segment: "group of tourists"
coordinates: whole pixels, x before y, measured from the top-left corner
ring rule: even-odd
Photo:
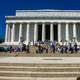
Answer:
[[[73,42],[69,41],[65,41],[67,40],[63,41],[61,39],[61,42],[59,43],[56,41],[50,42],[52,41],[43,41],[45,42],[40,41],[36,41],[36,42],[31,41],[27,44],[29,45],[24,44],[23,42],[21,43],[17,46],[16,47],[12,46],[6,46],[3,48],[5,52],[10,51],[10,53],[13,52],[21,52],[25,51],[27,53],[31,53],[32,50],[30,49],[35,48],[35,53],[53,53],[57,52],[64,53],[76,53],[80,51],[80,47],[77,43],[76,41],[71,41]],[[32,45],[31,46],[31,44],[32,44]]]
[[[80,51],[80,47],[78,46],[77,42],[74,42],[62,41],[59,43],[55,41],[53,42],[46,41],[44,42],[40,42],[36,43],[37,48],[38,47],[36,51],[36,53],[45,53],[43,52],[48,53],[53,53],[57,52],[64,53],[76,53]]]

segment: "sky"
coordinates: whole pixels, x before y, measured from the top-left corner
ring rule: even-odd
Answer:
[[[26,10],[41,9],[51,9],[66,10],[80,10],[80,0],[0,0],[0,38],[4,38],[5,36],[5,27],[6,29],[5,20],[5,16],[15,15],[15,11],[18,10]]]

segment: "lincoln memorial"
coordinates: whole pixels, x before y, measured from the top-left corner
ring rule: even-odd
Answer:
[[[80,41],[80,11],[78,10],[52,10],[44,9],[46,10],[42,9],[44,10],[16,10],[16,15],[14,16],[8,16],[4,17],[6,18],[6,27],[5,40],[5,44],[11,44],[15,45],[19,44],[21,37],[24,39],[24,43],[28,44],[29,41],[35,41],[33,42],[39,41],[43,41],[47,40],[52,41],[56,41],[60,42],[62,40],[72,41],[74,37],[79,43]]]

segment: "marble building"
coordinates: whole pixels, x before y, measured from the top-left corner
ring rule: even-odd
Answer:
[[[60,42],[62,40],[72,41],[74,37],[79,43],[80,41],[80,11],[78,10],[50,10],[46,9],[44,10],[16,10],[16,15],[14,16],[8,16],[4,17],[6,18],[6,26],[5,41],[6,44],[15,44],[15,45],[19,44],[21,37],[23,38],[25,43],[26,43],[27,45],[30,40],[35,42],[39,40],[39,41],[43,41],[47,40],[54,41],[54,40]]]

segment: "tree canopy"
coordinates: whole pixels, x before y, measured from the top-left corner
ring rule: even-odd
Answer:
[[[4,38],[0,38],[0,43],[3,43],[4,42]]]

